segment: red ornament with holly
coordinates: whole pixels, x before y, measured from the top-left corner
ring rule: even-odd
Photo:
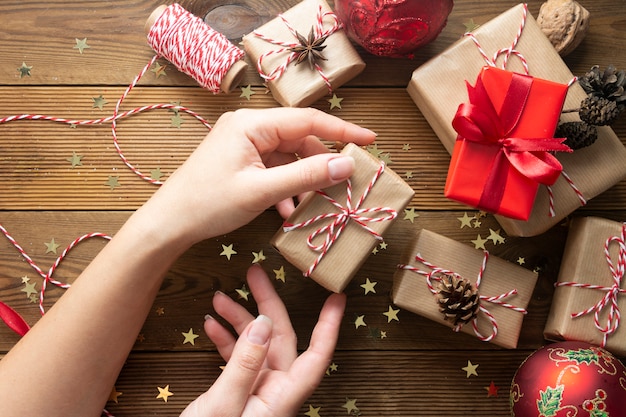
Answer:
[[[531,354],[518,369],[512,381],[510,396],[512,417],[626,417],[626,369],[620,361],[606,350],[585,342],[568,341],[548,345]]]
[[[417,49],[433,41],[440,33],[445,26],[449,15],[453,7],[453,0],[335,0],[335,11],[338,17],[343,24],[349,37],[362,46],[370,53],[381,56],[400,57],[410,56]]]

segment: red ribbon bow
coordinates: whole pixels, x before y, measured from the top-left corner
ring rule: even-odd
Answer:
[[[474,87],[467,83],[469,103],[461,103],[451,124],[458,133],[457,141],[462,139],[489,146],[496,146],[500,148],[488,175],[479,206],[489,211],[496,211],[503,197],[509,164],[526,177],[544,185],[551,185],[557,180],[562,170],[562,164],[549,152],[556,151],[572,152],[571,148],[562,143],[566,138],[529,138],[509,137],[518,124],[525,107],[533,81],[533,77],[514,73],[499,114],[495,108],[479,76]]]

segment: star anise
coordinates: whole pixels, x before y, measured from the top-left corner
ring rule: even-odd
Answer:
[[[290,51],[296,53],[295,66],[307,60],[310,68],[313,69],[318,60],[326,60],[321,52],[328,45],[323,45],[327,37],[327,36],[316,38],[314,31],[312,27],[307,39],[296,31],[296,35],[299,43],[300,44],[290,48]]]

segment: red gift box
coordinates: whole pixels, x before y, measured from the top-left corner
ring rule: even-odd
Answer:
[[[531,213],[539,184],[551,185],[557,180],[562,170],[560,162],[552,155],[553,151],[572,151],[562,141],[553,137],[568,89],[567,85],[553,82],[492,67],[484,67],[479,74],[475,86],[467,85],[469,101],[460,105],[452,123],[458,134],[453,151],[444,192],[446,197],[486,211],[516,219],[527,220]]]

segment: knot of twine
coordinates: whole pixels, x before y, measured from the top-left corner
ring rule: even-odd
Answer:
[[[214,93],[220,93],[222,79],[235,62],[243,58],[244,52],[233,44],[221,33],[208,26],[203,20],[187,11],[181,5],[173,4],[166,8],[153,24],[147,36],[148,42],[154,51],[175,65],[177,69],[193,78],[203,87],[208,89]]]
[[[612,280],[612,285],[605,286],[573,282],[556,282],[555,287],[571,287],[597,290],[605,292],[604,296],[596,303],[588,308],[575,313],[571,313],[572,319],[594,313],[594,325],[601,332],[603,336],[601,347],[605,347],[609,336],[617,330],[620,324],[621,316],[618,300],[619,294],[626,294],[626,289],[621,288],[622,280],[624,279],[626,266],[626,223],[623,223],[620,236],[611,236],[605,241],[603,249]],[[610,247],[612,243],[617,244],[618,248],[617,258],[615,264],[610,253]],[[608,311],[605,325],[601,324],[600,316],[603,310],[608,307]]]
[[[472,321],[472,325],[474,332],[478,339],[488,342],[492,340],[497,336],[498,330],[498,324],[496,319],[490,311],[485,307],[483,302],[495,304],[523,314],[527,314],[527,310],[513,305],[504,301],[507,298],[517,294],[517,290],[513,289],[509,291],[495,296],[489,296],[479,295],[479,311],[483,313],[487,318],[491,326],[491,333],[488,335],[483,335],[478,328],[478,322],[479,318],[477,315]],[[399,264],[398,268],[414,272],[425,277],[426,284],[433,295],[437,295],[438,291],[432,281],[441,281],[441,274],[453,275],[458,278],[463,278],[458,274],[449,270],[435,266],[423,258],[419,252],[415,256],[416,260],[430,269],[430,271],[425,271],[411,265]],[[488,251],[484,251],[484,255],[481,267],[478,273],[475,285],[476,289],[479,290],[489,255]],[[457,332],[461,330],[462,325],[458,325],[452,328]]]
[[[528,5],[524,3],[522,9],[522,16],[520,24],[512,42],[510,46],[499,49],[491,56],[488,55],[475,35],[470,32],[463,34],[472,40],[476,46],[479,52],[485,61],[486,65],[493,67],[497,67],[496,63],[499,57],[503,57],[501,68],[505,69],[512,55],[519,59],[524,69],[525,75],[530,75],[528,62],[521,52],[516,49],[523,32],[528,16]],[[561,174],[567,183],[574,192],[579,200],[582,207],[588,202],[580,190],[566,173],[563,169]],[[555,217],[554,193],[551,185],[545,185],[547,190],[549,199],[548,216]],[[577,77],[573,77],[567,84],[569,88],[577,81]]]
[[[298,53],[291,50],[301,44],[298,42],[290,42],[272,39],[257,31],[253,31],[254,35],[259,38],[274,45],[280,46],[281,48],[266,52],[259,56],[257,63],[257,69],[261,77],[267,81],[274,81],[280,78],[286,70],[289,64],[293,62],[297,57]],[[342,26],[337,16],[331,11],[323,12],[321,4],[317,11],[315,24],[313,26],[313,32],[316,40],[327,37],[331,35],[342,28]],[[284,62],[269,72],[266,72],[263,68],[263,62],[267,57],[280,54],[286,52],[290,52]],[[332,87],[330,81],[318,63],[314,63],[314,67],[328,88],[329,92],[332,92]],[[282,21],[296,41],[298,40],[297,32],[282,14],[277,15]],[[324,20],[327,16],[331,19],[331,25],[328,29],[324,30]]]
[[[346,190],[347,194],[345,206],[338,202],[322,190],[315,191],[332,204],[339,211],[321,214],[299,223],[293,224],[287,223],[283,224],[283,231],[288,232],[305,228],[321,220],[332,219],[331,223],[314,230],[307,238],[307,246],[312,250],[319,253],[318,257],[304,274],[306,278],[310,276],[339,237],[346,226],[351,220],[378,240],[383,240],[382,236],[366,224],[368,223],[390,221],[397,217],[397,213],[394,209],[386,207],[360,208],[384,170],[385,165],[381,164],[363,193],[354,206],[352,202],[352,184],[350,179],[347,180]],[[323,242],[318,245],[314,242],[320,236],[324,236]]]

